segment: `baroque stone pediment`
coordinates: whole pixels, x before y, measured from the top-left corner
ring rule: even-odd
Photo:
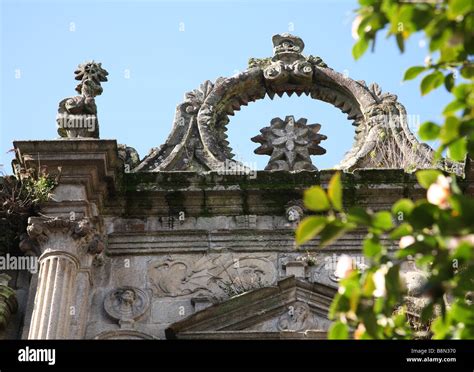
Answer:
[[[211,306],[195,313],[189,317],[173,324],[166,331],[166,338],[171,339],[249,339],[253,338],[264,339],[297,338],[326,338],[326,333],[330,324],[328,317],[329,306],[337,290],[323,284],[311,283],[292,277],[288,277],[277,282],[275,286],[260,288],[229,299],[223,302]]]
[[[305,94],[316,100],[327,102],[344,113],[355,128],[355,141],[337,168],[347,171],[364,168],[384,168],[412,170],[433,167],[434,152],[428,145],[420,143],[410,129],[409,118],[404,106],[398,100],[396,95],[382,91],[381,87],[375,83],[367,85],[364,80],[355,80],[330,68],[321,58],[303,54],[304,43],[301,38],[288,34],[273,36],[273,56],[268,58],[251,58],[247,69],[231,77],[219,78],[214,82],[205,81],[199,88],[185,94],[184,102],[177,106],[172,131],[164,144],[154,149],[134,168],[132,172],[183,171],[222,171],[242,164],[235,160],[226,131],[232,115],[250,103],[268,97]],[[292,161],[295,152],[290,148],[290,159],[285,161],[259,147],[258,152],[273,156],[267,169],[290,171],[313,168],[308,156],[303,163],[293,166]],[[463,164],[442,159],[435,166],[459,175],[463,174]],[[316,146],[321,137],[314,141],[309,141],[306,150],[321,152],[322,148]],[[269,138],[272,145],[278,145],[280,139]],[[262,138],[258,138],[260,143],[269,142]],[[302,154],[302,148],[296,154]]]

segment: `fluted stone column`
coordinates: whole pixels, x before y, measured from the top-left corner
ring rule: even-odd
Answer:
[[[86,218],[79,221],[73,221],[57,218],[52,219],[30,218],[28,229],[28,233],[31,240],[29,244],[36,244],[41,254],[39,259],[40,267],[32,317],[28,337],[30,339],[64,339],[76,336],[72,330],[74,323],[75,328],[83,326],[81,322],[72,321],[72,317],[77,315],[77,295],[88,294],[90,285],[90,281],[85,281],[82,274],[90,267],[93,255],[100,253],[104,246],[100,244],[100,236]]]
[[[32,321],[28,339],[63,339],[69,337],[69,329],[71,310],[74,292],[74,283],[79,266],[78,258],[65,252],[51,251],[53,252],[47,252],[40,257],[40,266],[38,287],[35,299]]]

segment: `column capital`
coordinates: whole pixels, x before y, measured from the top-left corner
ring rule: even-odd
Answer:
[[[72,220],[59,218],[31,217],[28,220],[27,234],[20,244],[20,249],[27,254],[41,255],[47,252],[66,252],[77,257],[87,254],[95,255],[101,253],[105,247],[105,239],[92,224],[89,218],[84,218],[80,220]]]

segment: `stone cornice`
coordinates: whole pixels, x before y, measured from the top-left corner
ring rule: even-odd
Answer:
[[[14,167],[33,168],[40,166],[46,166],[49,172],[54,172],[59,166],[61,170],[60,184],[79,184],[85,186],[87,202],[95,204],[100,210],[106,198],[115,194],[117,190],[118,180],[122,171],[122,163],[118,156],[117,144],[115,140],[81,139],[72,139],[70,140],[15,141],[14,146],[18,157],[13,163]]]

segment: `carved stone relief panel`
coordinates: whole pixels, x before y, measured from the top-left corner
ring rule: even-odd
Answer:
[[[167,255],[149,262],[147,272],[149,285],[157,297],[176,297],[190,295],[222,296],[227,289],[243,292],[249,290],[274,284],[277,278],[276,261],[276,254],[256,254],[252,255],[225,253],[223,254],[212,254],[199,256],[193,255]]]
[[[310,330],[318,330],[325,331],[328,329],[331,322],[317,315],[312,312],[309,305],[301,301],[296,301],[283,308],[281,312],[277,316],[255,325],[246,330],[269,332],[276,332],[280,331],[293,332],[304,332]]]

